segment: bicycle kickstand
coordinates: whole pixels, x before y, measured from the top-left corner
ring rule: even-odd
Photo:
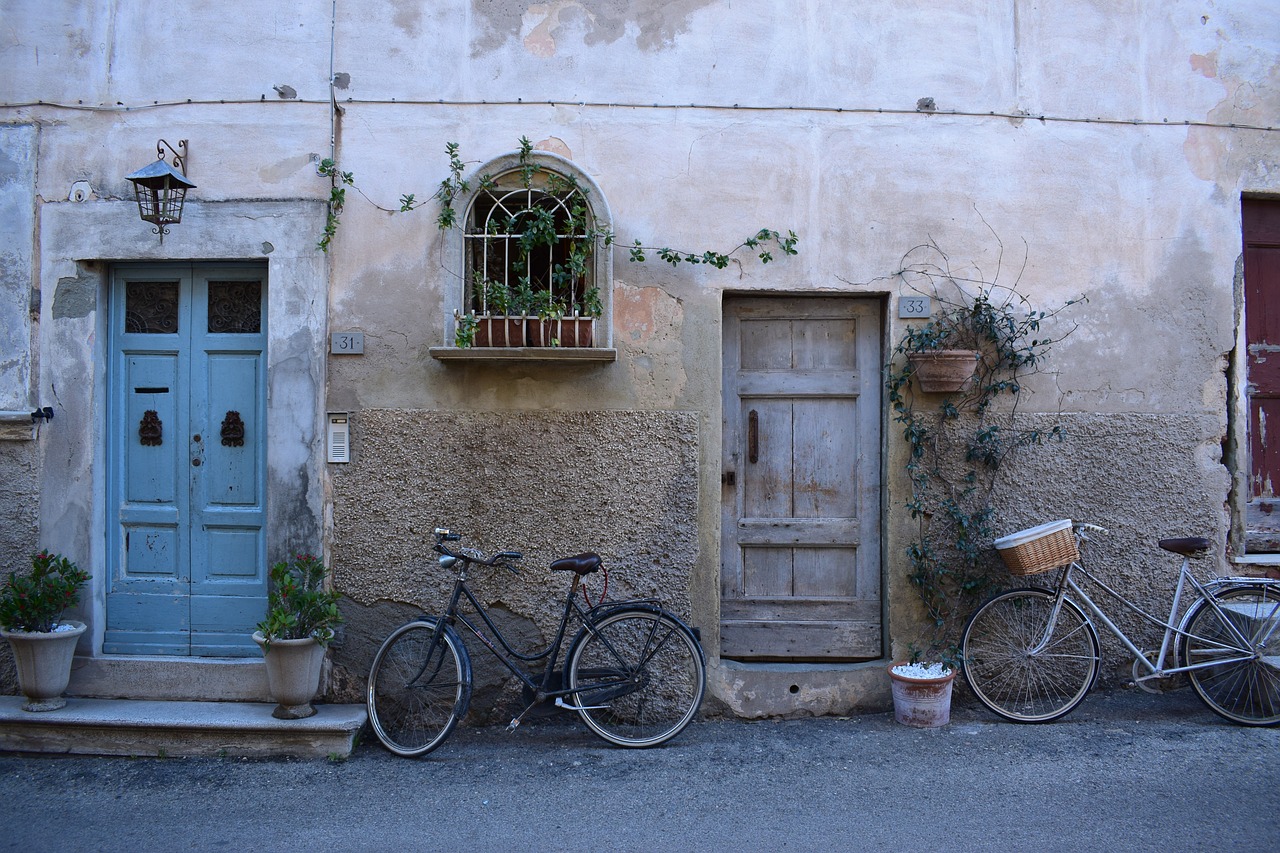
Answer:
[[[536,699],[534,702],[530,704],[519,714],[510,721],[506,728],[507,733],[514,732],[521,724],[523,719],[537,703]]]

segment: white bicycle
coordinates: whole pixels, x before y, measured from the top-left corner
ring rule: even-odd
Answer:
[[[1065,520],[1044,525],[996,541],[1007,564],[1015,574],[1028,575],[1059,568],[1059,578],[1045,588],[1022,588],[1001,593],[982,605],[970,618],[962,638],[962,671],[978,699],[999,716],[1018,722],[1046,722],[1060,718],[1076,707],[1092,687],[1100,669],[1100,645],[1092,617],[1097,619],[1135,655],[1134,682],[1142,688],[1155,693],[1172,677],[1184,673],[1197,694],[1215,713],[1242,725],[1265,726],[1280,724],[1280,581],[1239,577],[1195,578],[1190,562],[1207,554],[1212,543],[1204,537],[1161,539],[1159,547],[1183,557],[1169,616],[1163,621],[1138,607],[1081,565],[1080,548],[1091,532],[1106,532],[1102,527]],[[1165,629],[1159,652],[1145,652],[1137,647],[1078,583],[1078,576],[1087,579],[1148,622]]]

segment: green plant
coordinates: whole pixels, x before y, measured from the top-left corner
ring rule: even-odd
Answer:
[[[1018,449],[1064,437],[1060,424],[1046,429],[1025,428],[1017,415],[1025,377],[1039,370],[1056,339],[1045,334],[1041,325],[1083,298],[1068,301],[1053,311],[1036,310],[1016,286],[999,284],[999,265],[992,279],[954,275],[947,255],[932,241],[908,252],[897,275],[913,290],[930,296],[939,306],[930,322],[904,330],[886,370],[886,387],[893,420],[900,426],[909,451],[905,467],[911,489],[905,504],[916,526],[916,534],[905,550],[911,567],[909,579],[922,604],[930,626],[924,647],[909,644],[913,663],[928,654],[953,667],[959,662],[958,631],[969,611],[988,592],[995,577],[987,563],[993,532],[992,494],[997,473]],[[944,348],[972,349],[979,353],[974,379],[960,391],[944,396],[931,406],[918,404],[912,389],[909,355]]]
[[[325,570],[321,559],[311,554],[298,554],[287,560],[278,562],[269,569],[270,590],[268,597],[267,617],[257,625],[265,639],[265,648],[269,650],[271,640],[315,638],[322,645],[327,645],[334,635],[334,628],[343,621],[337,605],[339,592],[325,588]]]
[[[32,570],[23,576],[12,572],[0,593],[0,627],[13,631],[48,633],[56,628],[64,610],[77,604],[81,587],[91,576],[65,557],[42,550],[32,557]]]
[[[462,348],[467,348],[473,345],[478,321],[473,311],[463,314],[455,309],[455,346]]]
[[[332,159],[326,158],[317,166],[317,172],[320,176],[329,178],[331,183],[330,196],[328,200],[326,222],[321,239],[316,246],[322,251],[327,252],[336,234],[341,214],[345,205],[346,186],[354,186],[354,175],[350,172],[339,171]]]

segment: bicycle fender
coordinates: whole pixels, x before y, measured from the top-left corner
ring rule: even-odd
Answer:
[[[463,673],[464,688],[458,704],[457,715],[460,720],[466,715],[472,695],[473,677],[469,651],[454,628],[448,624],[444,624],[444,633],[451,639],[458,651],[459,658]],[[421,624],[426,627],[434,629],[439,621],[438,617],[423,617],[405,625]]]

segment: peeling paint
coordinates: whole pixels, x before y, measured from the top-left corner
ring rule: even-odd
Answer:
[[[580,33],[582,45],[593,47],[613,44],[633,32],[636,46],[643,51],[655,51],[671,47],[678,36],[689,30],[693,13],[702,8],[713,5],[713,0],[673,0],[663,3],[654,3],[649,0],[554,0],[547,2],[472,0],[473,16],[482,24],[482,32],[472,40],[473,56],[499,51],[510,40],[518,40],[530,54],[542,58],[554,56]],[[401,16],[397,15],[396,23],[401,26]]]
[[[77,276],[59,279],[55,292],[52,310],[54,319],[75,319],[89,316],[96,309],[97,297],[97,290],[100,280],[98,274],[82,270]]]

